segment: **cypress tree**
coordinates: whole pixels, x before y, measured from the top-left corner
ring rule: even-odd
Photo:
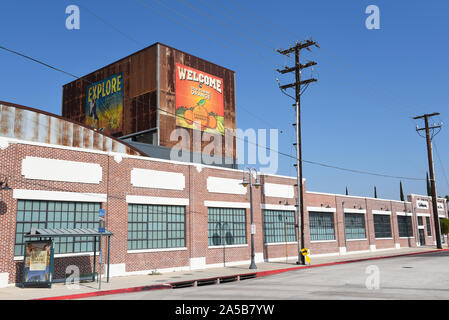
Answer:
[[[375,185],[374,188],[374,198],[377,198],[377,190]]]
[[[400,181],[400,199],[401,201],[405,201],[403,190],[402,183],[402,181]]]
[[[346,186],[346,195],[348,195],[348,188]]]

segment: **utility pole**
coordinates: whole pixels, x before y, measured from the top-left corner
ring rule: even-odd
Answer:
[[[436,230],[435,235],[438,249],[442,249],[440,224],[439,221],[437,204],[437,200],[436,185],[435,181],[433,160],[432,149],[431,141],[436,134],[441,130],[441,123],[438,125],[434,124],[433,126],[429,127],[429,119],[430,117],[439,115],[439,113],[433,113],[431,114],[425,114],[421,116],[414,117],[413,119],[417,119],[424,118],[425,128],[420,128],[417,126],[416,130],[419,134],[420,131],[425,130],[426,134],[425,138],[427,143],[428,161],[430,176],[431,190],[431,194],[433,211],[435,230]],[[434,129],[440,129],[435,133]],[[430,130],[432,130],[432,135],[430,135]]]
[[[295,88],[295,104],[293,105],[296,109],[296,129],[297,133],[296,142],[297,157],[295,166],[297,167],[297,192],[298,196],[297,203],[297,218],[298,224],[297,228],[298,252],[298,260],[296,264],[305,265],[305,257],[300,253],[304,245],[304,201],[303,186],[302,163],[301,136],[300,97],[309,84],[318,80],[313,78],[301,81],[301,70],[316,65],[316,62],[310,61],[305,64],[300,64],[300,50],[305,49],[311,51],[309,47],[311,46],[315,46],[319,48],[318,44],[310,39],[300,42],[296,42],[295,46],[285,50],[276,50],[281,54],[289,57],[291,53],[295,54],[295,67],[289,67],[285,66],[282,70],[277,70],[279,73],[284,74],[292,72],[295,72],[295,82],[285,85],[279,85],[279,88],[286,94],[284,91],[289,88]],[[301,91],[301,86],[306,85],[305,89]]]

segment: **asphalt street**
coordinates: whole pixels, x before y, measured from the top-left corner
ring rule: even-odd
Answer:
[[[203,286],[122,294],[96,297],[91,299],[112,300],[234,300],[269,299],[292,300],[315,299],[319,300],[330,299],[395,299],[444,300],[449,299],[449,252],[441,252],[418,255],[344,264],[285,272],[280,274],[233,282]]]

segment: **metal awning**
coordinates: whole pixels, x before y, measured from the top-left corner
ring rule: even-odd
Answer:
[[[31,228],[31,231],[25,234],[24,237],[29,238],[42,238],[77,237],[93,237],[93,247],[94,251],[93,258],[93,273],[92,280],[95,281],[96,261],[96,247],[97,237],[100,237],[100,240],[103,236],[107,236],[107,282],[109,282],[110,262],[110,238],[113,234],[113,233],[105,229],[104,232],[99,232],[98,229],[91,229],[69,228],[59,228],[47,229]],[[101,268],[102,259],[101,248],[101,241],[100,242],[100,270]]]
[[[113,235],[110,231],[106,230],[103,232],[99,232],[95,229],[63,228],[55,228],[53,229],[32,229],[29,233],[25,234],[25,237],[66,237],[89,236],[111,236]]]

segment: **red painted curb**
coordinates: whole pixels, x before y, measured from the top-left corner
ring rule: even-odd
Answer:
[[[100,291],[79,294],[33,299],[31,300],[68,300],[85,298],[99,296],[145,291],[167,289],[171,289],[173,285],[189,282],[205,280],[210,280],[225,277],[234,277],[255,274],[256,277],[259,277],[277,274],[296,270],[328,266],[343,264],[373,260],[385,259],[405,256],[409,256],[429,253],[449,251],[449,249],[442,249],[438,250],[434,250],[421,252],[417,252],[385,256],[364,258],[349,260],[311,265],[302,266],[280,269],[241,274],[230,275],[219,277],[206,278],[173,282],[167,284],[135,287],[129,288]]]
[[[31,300],[69,300],[85,298],[97,296],[111,295],[115,294],[130,293],[135,292],[148,291],[165,289],[169,289],[173,288],[169,285],[164,284],[162,285],[142,286],[136,287],[119,289],[100,291],[85,293],[69,295],[52,297],[33,299]]]
[[[401,254],[386,256],[374,257],[364,258],[349,260],[335,262],[312,265],[300,266],[296,267],[288,268],[273,270],[257,272],[255,277],[260,277],[270,275],[282,273],[284,272],[310,268],[328,266],[358,262],[373,260],[385,259],[405,256],[409,256],[429,253],[449,251],[449,249],[439,249],[441,250],[436,250],[420,252],[409,253]]]

